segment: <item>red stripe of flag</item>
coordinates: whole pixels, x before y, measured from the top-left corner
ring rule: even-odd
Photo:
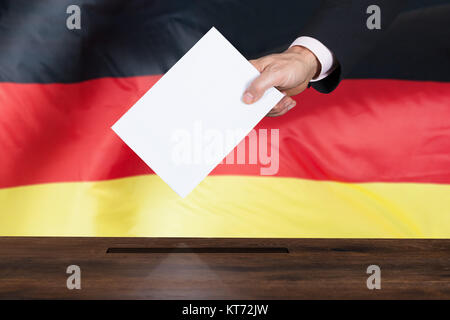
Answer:
[[[280,147],[278,176],[353,182],[421,182],[450,183],[450,83],[405,81],[395,80],[344,80],[336,91],[328,95],[320,94],[311,89],[296,97],[298,106],[286,115],[278,118],[265,118],[255,129],[279,130]],[[50,182],[91,181],[109,179],[153,173],[115,134],[109,127],[124,113],[158,80],[159,76],[122,78],[105,78],[70,84],[32,84],[0,83],[0,188]],[[260,175],[262,165],[244,164],[224,164],[216,168],[211,174]]]

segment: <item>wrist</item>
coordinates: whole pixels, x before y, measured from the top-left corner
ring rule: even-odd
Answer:
[[[310,50],[308,48],[298,45],[294,45],[287,50],[287,52],[298,54],[300,59],[305,62],[309,67],[310,65],[311,76],[312,74],[311,79],[313,79],[319,76],[321,72],[321,65],[318,59],[314,53]]]

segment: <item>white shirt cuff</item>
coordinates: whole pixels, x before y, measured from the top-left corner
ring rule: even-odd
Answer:
[[[290,47],[295,46],[301,46],[305,47],[311,51],[317,58],[321,66],[321,71],[319,75],[315,78],[311,80],[311,82],[318,81],[323,79],[333,72],[337,65],[337,62],[332,52],[324,45],[319,41],[311,37],[303,36],[298,38],[292,43]]]

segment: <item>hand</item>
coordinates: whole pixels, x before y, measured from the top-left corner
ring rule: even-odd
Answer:
[[[268,116],[279,116],[284,114],[295,106],[296,102],[290,97],[303,91],[308,87],[309,81],[320,74],[320,64],[317,58],[309,49],[299,46],[294,46],[280,54],[274,54],[250,61],[262,75],[256,78],[245,92],[243,96],[243,102],[247,104],[251,104],[259,100],[263,95],[265,91],[274,86],[286,95],[268,114]]]

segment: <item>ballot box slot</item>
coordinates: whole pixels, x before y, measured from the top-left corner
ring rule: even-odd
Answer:
[[[116,247],[114,248],[108,248],[106,253],[111,254],[117,253],[128,254],[145,254],[172,253],[178,253],[182,254],[184,253],[207,254],[222,254],[220,253],[229,254],[275,254],[273,253],[282,254],[288,254],[289,252],[288,248],[280,247],[194,247],[185,247],[181,248],[165,247],[151,247],[153,248],[145,247]]]

